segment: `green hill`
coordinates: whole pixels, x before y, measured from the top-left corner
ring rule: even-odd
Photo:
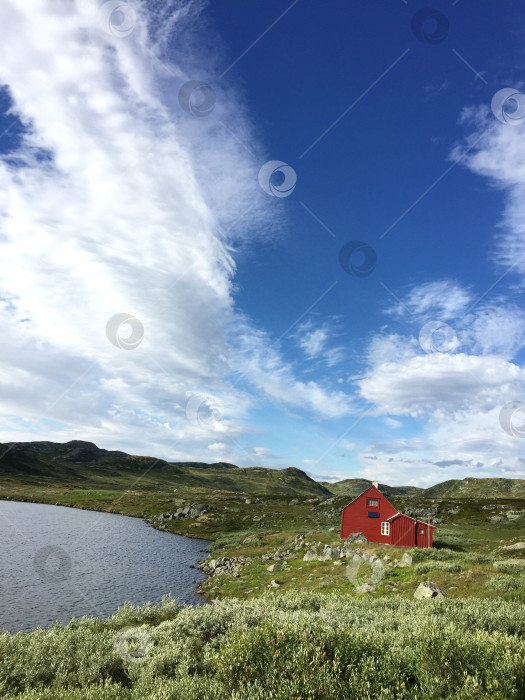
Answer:
[[[197,487],[241,493],[268,495],[322,496],[331,493],[299,469],[289,468],[280,470],[258,467],[240,468],[229,463],[169,462],[151,457],[129,455],[123,452],[98,448],[94,443],[76,440],[65,443],[42,442],[8,443],[0,444],[0,484],[34,485],[39,487],[62,486],[89,489],[124,489],[132,487],[140,478],[140,489],[160,489],[178,487]]]
[[[467,497],[492,499],[497,498],[525,498],[525,480],[519,479],[493,478],[466,478],[462,480],[449,480],[435,485],[424,490],[420,495],[431,498],[463,498]]]
[[[334,494],[338,496],[344,496],[352,499],[358,496],[364,491],[372,485],[372,481],[357,478],[355,479],[346,479],[335,483],[323,482],[318,482],[327,488]],[[387,497],[395,495],[416,496],[421,496],[425,489],[411,486],[392,487],[385,484],[379,484],[379,490]]]

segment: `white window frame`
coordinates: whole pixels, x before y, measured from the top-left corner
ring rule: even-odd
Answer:
[[[367,498],[367,507],[379,507],[379,499],[371,498]]]
[[[390,535],[390,523],[385,521],[381,523],[381,535],[386,536]]]

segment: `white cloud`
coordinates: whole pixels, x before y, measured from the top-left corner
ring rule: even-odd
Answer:
[[[274,401],[287,405],[305,407],[321,418],[332,418],[347,415],[352,411],[351,397],[341,391],[335,391],[314,381],[300,381],[295,375],[292,365],[284,361],[276,345],[271,344],[266,333],[255,328],[247,319],[238,318],[230,333],[233,361],[240,374],[258,390]]]
[[[0,163],[0,230],[3,262],[0,283],[5,424],[10,439],[90,439],[102,445],[177,459],[205,457],[210,438],[234,445],[252,400],[225,378],[232,368],[225,328],[234,316],[232,281],[235,270],[231,247],[278,225],[257,182],[261,151],[240,102],[227,84],[215,84],[217,104],[209,118],[192,118],[178,106],[177,91],[189,79],[206,77],[190,49],[167,62],[162,52],[171,30],[177,34],[176,48],[193,44],[183,16],[198,4],[175,2],[148,6],[150,16],[140,12],[132,36],[119,39],[102,30],[97,20],[97,2],[6,2],[0,5],[0,83],[7,85],[13,102],[12,115],[27,127],[21,147]],[[135,315],[144,326],[144,338],[135,350],[124,351],[111,345],[105,334],[107,320],[120,311]],[[209,393],[222,408],[223,419],[212,424],[192,421],[185,410],[189,395]],[[311,405],[329,400],[320,389]],[[251,144],[253,159],[238,141]],[[42,418],[58,421],[54,430]],[[37,157],[43,148],[51,157]]]
[[[300,325],[294,335],[308,360],[318,359],[322,359],[328,367],[332,367],[341,362],[344,357],[345,349],[339,346],[330,348],[327,346],[331,340],[339,334],[339,324],[337,318],[332,318],[322,323],[320,326],[314,327],[313,320],[308,320]]]
[[[465,312],[472,298],[470,292],[455,282],[446,280],[426,283],[414,286],[404,298],[394,305],[387,309],[387,313],[397,316],[404,317],[408,312],[412,315],[433,320],[448,320]]]
[[[221,453],[226,451],[230,448],[227,444],[219,442],[208,445],[208,450],[214,452],[219,452]]]
[[[513,364],[493,356],[479,357],[462,354],[451,355],[441,354],[432,354],[413,358],[404,363],[385,363],[380,365],[358,382],[360,393],[367,400],[374,404],[376,414],[406,415],[416,417],[442,411],[450,414],[460,410],[489,410],[513,399],[516,393],[525,392],[525,370]]]
[[[463,145],[457,147],[451,155],[454,159],[461,157],[461,162],[473,172],[489,178],[494,187],[507,190],[506,206],[494,252],[495,260],[509,273],[509,279],[515,279],[515,275],[524,275],[525,269],[525,123],[518,125],[503,124],[496,120],[486,107],[464,109],[463,121],[472,131]]]

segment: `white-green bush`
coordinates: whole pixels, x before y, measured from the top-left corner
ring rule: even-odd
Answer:
[[[427,562],[423,562],[415,565],[414,569],[416,573],[421,574],[425,574],[432,570],[437,570],[449,572],[459,572],[463,569],[460,564],[456,562],[440,561],[429,561]]]
[[[525,559],[509,559],[501,561],[496,561],[493,565],[495,569],[504,573],[511,574],[525,574]]]
[[[15,635],[0,634],[0,697],[10,700],[284,700],[300,697],[311,700],[379,699],[436,700],[443,698],[517,700],[525,695],[525,611],[519,603],[499,600],[449,599],[418,601],[396,598],[349,599],[339,594],[267,592],[248,603],[234,599],[195,608],[171,606],[142,610],[147,621],[142,620],[140,610],[128,607],[106,622],[87,618],[67,626]],[[116,634],[131,625],[147,632],[146,654],[133,662],[119,657]]]
[[[516,590],[525,585],[525,581],[520,581],[519,579],[513,578],[509,576],[496,576],[491,578],[485,583],[485,587],[489,590],[494,590],[502,592],[508,592],[514,590]]]

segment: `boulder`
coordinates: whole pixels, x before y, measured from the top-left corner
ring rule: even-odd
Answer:
[[[342,547],[340,551],[340,558],[346,558],[350,556],[355,554],[355,550],[351,547],[345,543]]]
[[[311,561],[318,560],[318,555],[316,551],[314,550],[308,550],[303,557],[303,561]]]
[[[269,585],[274,588],[279,588],[281,584],[279,583],[275,580],[271,580]]]
[[[354,593],[368,593],[372,592],[376,590],[378,586],[367,583],[366,583],[359,586],[354,589]]]
[[[414,593],[414,598],[420,600],[446,596],[445,593],[435,584],[429,581],[425,581],[420,583],[418,587]]]
[[[407,568],[412,566],[413,564],[413,559],[412,555],[408,552],[406,552],[402,555],[401,559],[397,565],[397,567],[402,568]]]
[[[331,547],[330,545],[326,545],[323,550],[322,554],[318,558],[319,561],[328,561],[338,559],[340,555],[339,547]]]
[[[205,504],[192,504],[178,509],[175,513],[171,514],[163,514],[162,518],[172,520],[195,518],[215,509],[213,507]]]
[[[236,577],[240,576],[241,568],[250,559],[242,557],[221,557],[215,560],[204,560],[200,563],[199,567],[203,572],[212,576],[224,574],[232,575]]]
[[[360,532],[356,533],[350,533],[345,542],[346,544],[363,543],[367,543],[368,541],[364,534]]]
[[[297,505],[299,502],[299,500],[297,499],[292,499],[289,503],[288,505],[291,506]]]
[[[267,571],[272,572],[279,570],[283,568],[283,564],[278,562],[272,564],[267,567]]]
[[[502,546],[501,549],[508,550],[520,550],[525,549],[525,542],[518,542],[512,545],[510,545]]]

